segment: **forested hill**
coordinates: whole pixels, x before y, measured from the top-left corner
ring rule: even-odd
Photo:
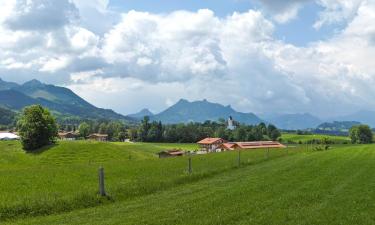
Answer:
[[[104,109],[96,107],[86,101],[67,88],[44,84],[37,80],[32,80],[21,85],[15,84],[17,83],[6,82],[0,79],[0,107],[18,111],[26,106],[36,104],[40,104],[43,106],[47,107],[56,115],[60,117],[73,117],[87,119],[112,119],[130,122],[134,121],[134,119],[119,114],[109,109]]]

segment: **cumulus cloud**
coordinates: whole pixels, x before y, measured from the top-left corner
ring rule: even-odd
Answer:
[[[5,21],[5,25],[9,28],[13,30],[47,30],[59,28],[69,23],[78,17],[78,12],[74,4],[68,1],[31,0],[18,0],[14,6],[13,10]]]
[[[318,29],[322,27],[324,25],[328,25],[332,24],[345,22],[349,21],[355,17],[358,9],[362,3],[366,3],[368,1],[360,0],[319,0],[316,2],[324,8],[324,10],[320,13],[319,18],[314,24],[314,28]]]
[[[313,0],[281,0],[283,1],[277,0],[258,0],[273,16],[274,19],[279,23],[285,23],[297,17],[298,13],[300,9],[304,4],[309,2],[313,2]]]
[[[362,108],[375,109],[375,103],[371,102],[375,95],[372,88],[375,84],[375,76],[372,60],[375,56],[375,28],[372,22],[375,18],[375,4],[372,0],[352,1],[317,0],[323,8],[315,27],[345,21],[344,29],[337,31],[333,37],[309,44],[305,47],[298,47],[276,39],[273,32],[278,24],[256,9],[219,18],[212,10],[204,9],[194,12],[182,11],[160,14],[132,11],[116,16],[118,22],[99,30],[91,29],[84,12],[96,12],[90,15],[107,15],[112,13],[108,8],[108,1],[98,0],[94,2],[61,0],[58,4],[61,10],[50,24],[38,24],[43,18],[52,16],[48,9],[55,6],[41,0],[0,2],[0,76],[5,79],[22,81],[33,78],[66,85],[98,106],[112,108],[120,112],[129,113],[145,107],[157,112],[182,98],[193,100],[205,98],[211,101],[230,104],[238,110],[246,112],[296,112],[307,111],[321,115],[340,114]],[[307,0],[299,1],[293,0],[281,1],[261,0],[274,14],[274,18],[280,22],[290,20]],[[41,14],[25,22],[21,22],[35,14]],[[286,15],[284,19],[276,17]]]

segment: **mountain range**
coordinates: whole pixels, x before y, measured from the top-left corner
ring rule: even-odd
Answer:
[[[67,88],[44,84],[37,80],[32,80],[21,85],[14,83],[4,81],[0,79],[0,107],[18,111],[27,106],[37,104],[47,107],[56,115],[62,117],[75,117],[89,119],[111,119],[127,121],[134,121],[134,119],[119,114],[109,109],[104,109],[96,107],[86,101]]]
[[[150,117],[153,120],[157,121],[161,121],[167,124],[182,123],[195,122],[204,122],[208,120],[217,121],[221,118],[226,119],[231,115],[237,121],[241,123],[250,124],[257,124],[264,121],[252,113],[244,113],[235,111],[230,105],[226,106],[220,105],[222,104],[208,102],[207,100],[190,102],[184,99],[181,99],[175,104],[163,111],[157,114]]]
[[[272,114],[268,116],[265,116],[264,119],[278,127],[287,130],[294,130],[301,129],[314,128],[318,126],[318,125],[322,123],[322,120],[308,113],[298,113],[296,114]]]
[[[106,119],[121,120],[125,122],[135,123],[140,120],[145,116],[149,116],[151,120],[160,121],[166,124],[197,122],[203,122],[208,120],[215,121],[221,119],[227,119],[230,115],[238,122],[246,124],[257,124],[261,122],[271,123],[282,129],[291,130],[313,128],[318,127],[321,123],[329,121],[355,121],[375,127],[375,112],[363,110],[349,115],[330,119],[324,121],[308,113],[286,114],[273,113],[259,117],[253,113],[245,113],[234,110],[230,105],[226,106],[217,103],[213,103],[206,100],[198,101],[189,101],[181,98],[177,103],[171,106],[160,113],[154,114],[148,109],[144,109],[137,113],[125,116],[108,109],[99,108],[89,103],[67,88],[42,83],[37,80],[31,80],[21,85],[16,83],[0,80],[0,113],[6,115],[5,121],[11,118],[12,113],[19,111],[26,106],[34,104],[40,104],[50,109],[58,118],[73,117],[87,119]]]

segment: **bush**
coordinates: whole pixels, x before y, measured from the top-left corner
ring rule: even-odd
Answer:
[[[371,130],[369,126],[367,125],[358,125],[352,127],[349,132],[349,137],[351,138],[351,142],[353,143],[362,144],[371,143],[372,141],[373,135]]]
[[[21,137],[21,142],[24,149],[28,151],[33,151],[44,146],[54,143],[57,136],[57,125],[54,118],[53,118],[48,109],[46,109],[39,105],[35,105],[24,108],[22,115],[17,124],[18,131]]]

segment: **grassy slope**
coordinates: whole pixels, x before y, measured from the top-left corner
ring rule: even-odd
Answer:
[[[18,142],[0,142],[0,188],[1,192],[0,199],[0,220],[4,220],[72,211],[73,210],[132,199],[208,178],[232,169],[236,164],[237,152],[228,152],[203,156],[197,156],[193,158],[194,168],[194,176],[186,173],[187,157],[168,159],[158,159],[154,153],[167,148],[196,149],[196,144],[149,144],[141,143],[137,144],[115,143],[80,142],[60,142],[55,146],[35,154],[26,154],[22,151]],[[107,190],[112,198],[108,200],[97,197],[97,170],[100,166],[104,166],[106,173],[106,182]],[[262,163],[265,159],[265,151],[244,151],[241,156],[244,163],[251,164]],[[286,151],[275,150],[270,152],[270,159],[286,156]],[[298,148],[289,151],[290,155],[298,151]]]
[[[350,146],[337,148],[329,151],[308,153],[294,154],[236,169],[228,170],[216,175],[182,185],[178,185],[162,191],[98,207],[74,211],[69,213],[16,221],[20,224],[374,224],[375,220],[374,210],[375,186],[375,150],[372,144],[362,146]]]
[[[284,142],[291,141],[297,143],[300,141],[303,143],[313,140],[322,140],[323,138],[327,138],[327,139],[332,141],[336,143],[341,143],[345,142],[350,143],[350,138],[345,136],[324,135],[319,134],[305,135],[299,135],[295,134],[283,133],[281,137],[283,141]]]

